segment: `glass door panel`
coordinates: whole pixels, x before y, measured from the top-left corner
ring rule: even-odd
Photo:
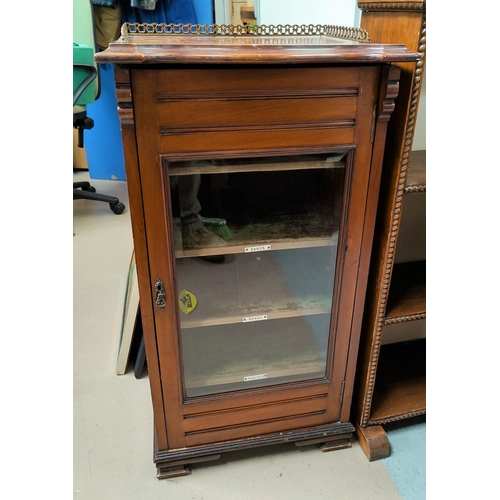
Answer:
[[[342,155],[313,155],[305,156],[178,162],[169,163],[175,247],[177,287],[186,396],[190,397],[319,378],[325,376],[345,169]]]

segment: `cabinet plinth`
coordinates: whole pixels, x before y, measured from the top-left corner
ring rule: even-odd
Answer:
[[[420,56],[401,45],[370,44],[362,30],[341,31],[336,27],[318,27],[294,34],[295,27],[186,27],[124,25],[121,38],[95,57],[101,63],[115,63],[116,91],[124,146],[144,338],[153,405],[155,433],[155,461],[160,479],[190,474],[190,465],[218,459],[222,452],[288,442],[301,446],[319,444],[324,452],[349,447],[354,430],[350,414],[361,324],[387,127],[398,91],[400,69],[392,63],[414,61]]]

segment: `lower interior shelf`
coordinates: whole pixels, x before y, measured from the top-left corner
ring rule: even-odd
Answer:
[[[336,258],[336,247],[318,247],[289,250],[255,252],[226,256],[223,262],[216,263],[194,258],[177,259],[176,264],[185,387],[188,397],[322,378],[325,373],[331,315]]]
[[[191,397],[312,379],[322,378],[325,374],[330,318],[329,313],[302,318],[300,317],[239,324],[186,329],[182,331],[182,346],[184,365],[184,377],[187,396]]]
[[[424,413],[426,408],[426,339],[420,339],[412,341],[386,345],[381,347],[370,416],[369,425],[386,423],[397,417],[411,416]]]
[[[402,321],[415,319],[415,317],[424,315],[426,311],[426,260],[404,263],[394,265],[389,294],[386,311],[385,324],[389,324],[394,321]]]

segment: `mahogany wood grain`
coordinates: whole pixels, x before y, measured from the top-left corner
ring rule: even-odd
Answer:
[[[390,456],[390,444],[386,433],[383,427],[379,425],[367,427],[361,427],[356,424],[356,433],[359,444],[370,462],[386,458]]]
[[[303,428],[311,428],[323,425],[328,421],[325,411],[319,411],[306,415],[301,416],[291,415],[274,419],[265,420],[253,422],[249,425],[233,426],[235,427],[226,426],[218,430],[206,429],[197,433],[186,433],[185,442],[188,447],[235,440],[260,436]]]
[[[140,36],[128,34],[95,56],[99,62],[121,63],[116,75],[116,85],[131,194],[134,229],[144,331],[155,417],[155,460],[160,478],[187,474],[191,462],[216,459],[222,452],[287,442],[324,443],[324,450],[347,447],[354,428],[349,421],[362,316],[387,126],[396,99],[399,70],[390,63],[416,61],[419,55],[398,44],[370,44],[320,36],[209,37],[205,36]],[[175,228],[169,178],[176,173],[172,161],[309,155],[321,153],[345,153],[343,200],[338,202],[334,185],[330,199],[339,207],[338,247],[325,377],[319,372],[307,380],[187,398],[188,357],[184,368],[184,354],[189,346],[181,334],[177,289],[180,278],[176,267]],[[163,281],[166,305],[156,306],[155,282]]]
[[[370,184],[366,196],[366,206],[364,218],[364,230],[361,253],[358,268],[357,294],[353,309],[353,323],[351,327],[351,333],[349,362],[345,379],[347,384],[345,388],[348,398],[344,402],[341,420],[348,420],[350,416],[360,336],[365,299],[376,218],[376,210],[381,179],[382,163],[387,131],[387,125],[394,108],[394,101],[398,95],[399,87],[398,83],[400,75],[400,70],[396,65],[382,68],[382,74],[379,99],[377,108],[375,112],[376,122],[373,139],[373,146],[371,162],[372,166],[369,179]]]
[[[182,464],[174,466],[166,465],[161,465],[157,467],[157,479],[168,479],[185,476],[191,474],[191,468],[187,465]]]
[[[352,446],[351,439],[352,434],[347,434],[338,436],[329,439],[321,438],[305,441],[295,443],[297,447],[308,446],[315,444],[320,444],[321,451],[324,452],[334,451],[353,447]]]
[[[324,36],[298,36],[294,37],[284,36],[246,36],[242,37],[141,35],[129,34],[124,38],[110,44],[107,50],[96,54],[96,62],[144,65],[172,63],[193,64],[266,64],[287,65],[294,59],[303,64],[313,63],[342,64],[348,63],[363,64],[386,62],[414,61],[419,55],[407,50],[405,46],[400,44],[383,44],[340,41],[334,37]]]
[[[356,95],[360,71],[359,67],[347,67],[311,66],[307,68],[310,78],[303,79],[303,69],[288,65],[282,67],[254,65],[234,66],[200,66],[163,66],[153,71],[162,75],[157,84],[159,102],[216,99],[222,100],[279,98],[283,99],[290,98],[308,97],[312,98],[329,97],[336,95]],[[188,81],[184,75],[187,69],[191,76]]]
[[[181,460],[170,462],[167,464],[157,464],[157,479],[163,479],[183,476],[191,474],[191,470],[190,465],[192,464],[218,460],[221,455],[216,453],[216,455],[212,455],[197,457],[186,460]]]
[[[159,106],[160,120],[163,135],[174,135],[188,132],[195,133],[208,133],[239,126],[264,128],[268,126],[291,125],[299,124],[303,127],[308,126],[333,126],[335,122],[352,120],[355,114],[356,98],[352,97],[286,98],[255,98],[244,97],[232,100],[215,99],[203,101],[193,99],[189,101],[161,103]]]
[[[298,401],[291,401],[283,403],[276,403],[271,406],[262,406],[255,408],[249,408],[190,417],[185,419],[185,429],[187,433],[202,432],[206,432],[206,429],[218,429],[222,427],[239,426],[246,424],[255,424],[259,422],[281,419],[292,416],[297,416],[324,411],[326,406],[326,399],[324,395],[313,398],[302,399]]]
[[[132,114],[128,112],[124,114],[124,110],[132,110],[129,70],[116,66],[115,71],[115,83],[120,92],[117,98],[123,145],[130,213],[140,299],[142,324],[148,369],[149,380],[151,389],[154,421],[158,446],[168,448],[168,443],[166,431],[164,407],[161,386],[160,364],[156,348],[156,339],[154,333],[153,299],[150,290],[151,277],[149,271],[149,263],[143,206],[143,201],[137,149],[136,132]]]
[[[351,438],[347,438],[343,437],[345,438],[340,438],[337,440],[333,440],[323,443],[321,447],[321,451],[324,452],[336,451],[338,450],[347,449],[352,447],[352,443],[350,439]]]
[[[168,335],[158,332],[176,332],[179,325],[176,291],[174,277],[172,248],[169,242],[173,240],[170,234],[171,229],[167,222],[171,219],[169,203],[165,203],[166,195],[169,191],[168,185],[168,177],[163,176],[159,154],[158,115],[155,111],[156,107],[156,95],[149,90],[154,87],[154,73],[150,72],[142,74],[132,70],[131,74],[135,120],[141,176],[141,187],[143,195],[143,209],[145,214],[147,243],[149,258],[149,267],[151,275],[150,294],[155,295],[154,285],[157,279],[163,280],[166,293],[166,306],[162,309],[156,306],[154,311],[155,325],[152,334],[156,331],[156,342],[162,370],[162,392],[165,409],[167,432],[170,447],[177,448],[185,446],[184,435],[182,428],[182,416],[180,391],[182,386],[182,379],[181,348],[175,335]],[[167,375],[165,368],[170,367]]]
[[[203,462],[205,458],[215,457],[215,454],[248,449],[276,444],[291,443],[299,444],[304,441],[308,442],[315,441],[320,437],[322,442],[333,440],[344,440],[350,438],[355,429],[350,423],[336,423],[328,425],[318,426],[307,428],[300,428],[288,431],[283,431],[254,437],[250,439],[244,439],[232,440],[176,450],[159,450],[155,447],[155,462],[158,467],[164,467],[168,468],[170,464],[175,463],[179,464],[192,463],[198,459]]]
[[[327,146],[333,143],[348,144],[353,143],[354,133],[353,124],[343,124],[337,125],[333,124],[315,128],[306,126],[298,126],[293,128],[273,126],[263,126],[258,130],[249,129],[243,130],[202,133],[190,133],[171,135],[163,135],[159,137],[159,147],[161,153],[179,154],[198,151],[207,157],[211,148],[225,150],[229,152],[245,150],[250,152],[254,150],[271,150],[294,147],[301,148],[311,148],[321,146]]]
[[[326,397],[328,392],[329,384],[327,380],[318,380],[311,382],[303,382],[292,384],[288,384],[285,387],[273,386],[258,391],[254,390],[244,390],[228,393],[223,399],[218,395],[212,395],[188,399],[183,406],[183,411],[186,418],[197,414],[204,414],[229,411],[234,411],[238,409],[248,409],[262,407],[269,407],[275,404],[285,403],[291,401],[299,401],[314,397]],[[214,412],[214,400],[218,401],[216,410]]]

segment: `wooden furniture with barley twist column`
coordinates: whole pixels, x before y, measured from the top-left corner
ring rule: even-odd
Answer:
[[[395,110],[388,128],[375,235],[360,346],[353,411],[358,439],[370,462],[390,455],[390,445],[382,425],[425,414],[425,339],[387,342],[383,332],[390,324],[412,326],[411,322],[425,320],[425,256],[413,262],[398,263],[396,247],[403,244],[401,231],[404,201],[410,196],[422,196],[421,200],[425,205],[425,150],[416,151],[412,149],[422,84],[426,43],[426,0],[406,1],[376,1],[358,0],[358,7],[362,10],[361,27],[369,32],[371,41],[381,43],[401,43],[422,55],[420,61],[399,63],[401,70],[400,88]]]

